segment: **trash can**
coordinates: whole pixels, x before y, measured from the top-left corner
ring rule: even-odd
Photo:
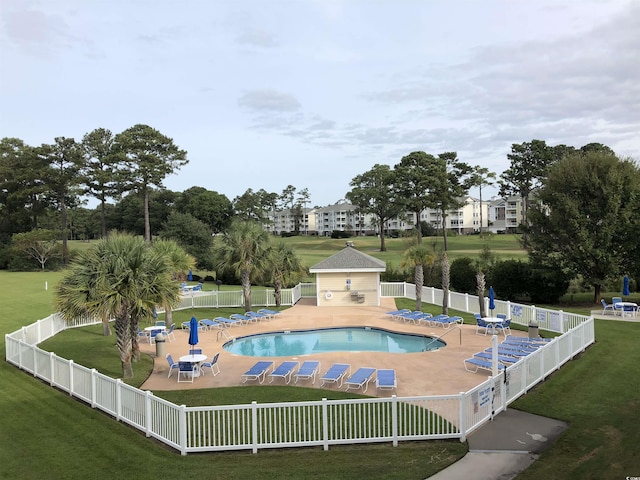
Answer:
[[[165,356],[165,344],[166,338],[165,334],[161,333],[159,333],[155,336],[156,356],[157,357],[161,357]]]
[[[539,326],[537,321],[532,319],[529,323],[528,328],[528,338],[532,339],[539,338]]]

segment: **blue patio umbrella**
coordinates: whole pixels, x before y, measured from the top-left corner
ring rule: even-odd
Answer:
[[[629,279],[628,275],[625,275],[623,279],[623,287],[622,296],[624,296],[626,297],[630,295],[629,280]]]
[[[495,308],[495,293],[493,288],[492,285],[489,289],[489,308],[493,313],[493,311]]]
[[[193,276],[191,268],[188,273],[187,279],[188,281],[192,281],[193,280]]]
[[[195,316],[193,316],[190,321],[189,326],[189,337],[188,342],[192,347],[198,344],[199,339],[198,338],[198,322]]]

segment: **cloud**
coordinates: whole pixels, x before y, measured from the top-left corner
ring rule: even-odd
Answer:
[[[268,89],[262,90],[255,90],[244,93],[238,100],[238,104],[242,107],[259,112],[292,112],[300,109],[302,104],[292,95]]]
[[[255,29],[248,29],[239,34],[236,40],[239,43],[258,47],[271,48],[278,46],[278,43],[275,36],[271,33],[263,30]]]

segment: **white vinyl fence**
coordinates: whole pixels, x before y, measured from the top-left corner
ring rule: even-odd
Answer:
[[[496,301],[496,312],[510,312],[514,322],[525,325],[535,318],[541,327],[563,334],[494,377],[490,377],[472,390],[454,395],[380,398],[294,402],[195,407],[179,406],[93,370],[38,348],[37,344],[67,328],[98,323],[90,319],[80,319],[68,325],[57,313],[5,336],[7,361],[55,387],[132,426],[185,454],[195,452],[249,450],[255,453],[260,449],[290,447],[321,446],[326,450],[331,445],[382,442],[389,442],[396,446],[399,441],[442,439],[466,440],[467,435],[481,426],[509,404],[581,352],[595,340],[593,318],[504,302]],[[181,308],[221,306],[233,306],[223,302],[236,302],[238,291],[217,294],[188,295]],[[400,283],[381,284],[382,296],[415,298],[415,285]],[[477,311],[478,299],[472,296],[450,293],[449,305],[454,309],[470,312]],[[298,285],[286,293],[293,303],[303,296],[315,296],[315,284]],[[442,291],[425,287],[422,298],[425,302],[437,304],[442,298]],[[265,303],[271,299],[265,293]]]

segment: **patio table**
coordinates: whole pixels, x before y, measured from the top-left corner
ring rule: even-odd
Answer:
[[[619,314],[621,316],[625,316],[628,312],[629,316],[633,315],[634,319],[636,317],[638,309],[637,303],[629,302],[617,302],[613,304],[614,306],[614,312]]]
[[[482,318],[485,322],[491,326],[492,334],[496,334],[498,333],[498,329],[497,328],[498,324],[502,324],[504,320],[503,318],[495,317],[482,317]]]
[[[203,354],[189,354],[180,357],[179,360],[181,362],[188,362],[192,364],[197,364],[198,368],[194,375],[195,376],[200,376],[201,370],[199,364],[207,359],[207,356]]]

